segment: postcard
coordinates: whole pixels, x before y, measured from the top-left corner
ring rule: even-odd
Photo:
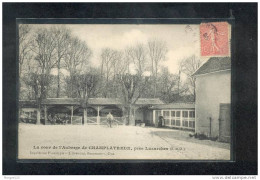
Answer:
[[[59,159],[100,160],[215,160],[226,161],[231,160],[231,124],[231,23],[215,21],[196,24],[68,24],[33,24],[19,23],[17,40],[19,45],[18,57],[19,65],[19,108],[18,131],[18,159]]]

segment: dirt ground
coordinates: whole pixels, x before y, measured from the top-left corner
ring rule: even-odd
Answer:
[[[19,124],[18,149],[18,158],[21,159],[129,159],[150,160],[154,159],[175,160],[230,160],[230,144],[206,140],[199,140],[188,136],[190,132],[185,131],[161,128],[126,126],[121,126],[110,128],[105,126],[89,125],[45,125]]]

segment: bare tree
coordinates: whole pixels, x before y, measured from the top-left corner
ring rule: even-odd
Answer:
[[[166,59],[167,47],[165,42],[159,40],[153,39],[148,41],[148,52],[151,63],[151,71],[154,78],[154,97],[156,96],[157,92],[157,79],[158,75],[159,65],[160,62],[165,60]]]
[[[106,80],[107,83],[110,76],[112,73],[113,62],[115,58],[116,54],[116,51],[109,48],[106,48],[102,50],[101,55],[101,76],[105,78]]]
[[[139,43],[135,46],[127,48],[126,50],[127,56],[134,65],[137,72],[137,74],[138,74],[142,75],[147,69],[147,60],[146,53],[147,53],[144,45]]]
[[[166,102],[170,102],[174,99],[171,97],[174,93],[174,89],[175,91],[176,86],[178,83],[178,76],[175,75],[170,73],[168,69],[168,67],[163,67],[161,70],[161,72],[158,78],[159,79],[158,88],[159,89],[157,89],[160,95],[160,98]]]
[[[19,78],[20,76],[19,88],[20,96],[21,94],[21,87],[22,73],[24,69],[24,65],[25,61],[31,61],[32,57],[32,54],[30,49],[30,45],[31,37],[30,39],[31,30],[31,26],[27,24],[20,24],[19,27]]]
[[[74,83],[74,78],[76,73],[82,74],[88,68],[88,64],[92,53],[91,49],[88,47],[86,43],[78,39],[73,37],[68,40],[68,47],[66,56],[64,58],[64,68],[69,72],[69,76],[66,82],[67,82],[68,87],[69,87],[67,92],[69,97],[73,97],[75,91],[73,83]]]
[[[183,94],[183,93],[187,92],[187,88],[181,84],[180,79],[180,74],[173,74],[169,72],[168,67],[162,67],[159,74],[158,75],[158,85],[157,89],[159,98],[165,102],[170,103],[174,101],[180,101]]]
[[[194,95],[194,102],[196,98],[195,86],[195,82],[196,80],[194,76],[192,76],[195,72],[200,66],[201,64],[201,60],[194,55],[193,55],[189,57],[184,59],[180,62],[180,71],[187,75],[188,81],[188,82],[191,87],[192,94]]]
[[[107,89],[104,91],[102,91],[103,97],[107,97],[109,93],[107,90],[109,85],[109,81],[111,77],[115,78],[116,71],[115,71],[117,63],[118,63],[121,57],[122,56],[120,52],[109,48],[104,48],[106,49],[102,49],[101,56],[101,63],[100,76],[102,79],[101,85],[103,89]]]
[[[126,124],[130,124],[129,123],[134,121],[133,110],[134,110],[133,107],[137,101],[142,95],[149,82],[149,78],[139,74],[134,75],[128,74],[122,74],[118,76],[118,80],[121,88],[121,99],[125,109],[127,113],[127,120]]]
[[[30,51],[29,44],[30,46],[30,41],[29,37],[31,29],[31,27],[27,24],[20,24],[19,27],[19,66],[19,76],[21,76],[22,68],[24,61],[28,56]]]
[[[74,78],[76,86],[77,93],[77,97],[80,98],[80,102],[81,106],[83,109],[83,122],[86,123],[87,123],[87,109],[88,101],[92,94],[95,90],[96,86],[98,82],[98,75],[96,74],[90,73],[78,74],[78,73],[73,75],[76,77]]]
[[[110,96],[114,97],[118,97],[119,92],[118,87],[117,77],[118,75],[123,73],[125,72],[127,68],[123,53],[119,51],[117,51],[116,50],[115,55],[112,61],[112,68],[113,76],[111,80],[111,94]]]
[[[54,37],[54,35],[47,29],[39,29],[34,33],[34,38],[30,45],[30,49],[34,54],[34,59],[37,63],[36,62],[37,69],[35,75],[32,75],[32,82],[32,86],[35,92],[35,95],[38,108],[37,113],[37,124],[41,123],[40,122],[40,113],[41,103],[43,99],[46,99],[50,83],[51,75],[50,76],[51,71],[56,65],[57,63],[55,51],[56,43]]]
[[[124,51],[124,59],[123,57],[124,66],[122,67],[124,67],[123,71],[126,71],[124,72],[130,74],[130,70],[131,58],[130,53],[131,55],[130,50],[130,48],[126,48]]]
[[[57,58],[57,66],[56,66],[58,71],[57,76],[57,89],[56,96],[57,98],[60,97],[60,92],[61,88],[60,81],[62,60],[64,60],[64,59],[67,54],[69,42],[69,40],[71,37],[71,33],[69,29],[68,29],[64,26],[57,25],[51,28],[51,33],[53,33],[55,42],[56,44],[56,49],[55,47]]]

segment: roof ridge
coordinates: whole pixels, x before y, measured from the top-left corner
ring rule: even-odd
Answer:
[[[195,71],[192,76],[203,74],[206,74],[221,71],[231,69],[231,57],[227,56],[223,57],[212,57],[207,60],[204,64]]]

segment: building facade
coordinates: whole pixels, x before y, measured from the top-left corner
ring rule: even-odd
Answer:
[[[153,115],[152,122],[151,122],[154,126],[158,126],[160,116],[162,116],[164,120],[162,125],[164,126],[177,128],[194,130],[195,128],[195,104],[193,103],[172,103],[170,104],[166,104],[158,105],[151,107]]]
[[[231,121],[231,62],[230,57],[222,57],[224,58],[212,57],[194,73],[196,80],[196,101],[195,105],[196,111],[196,121],[195,132],[204,134],[210,137],[218,137],[220,141],[230,141]]]

